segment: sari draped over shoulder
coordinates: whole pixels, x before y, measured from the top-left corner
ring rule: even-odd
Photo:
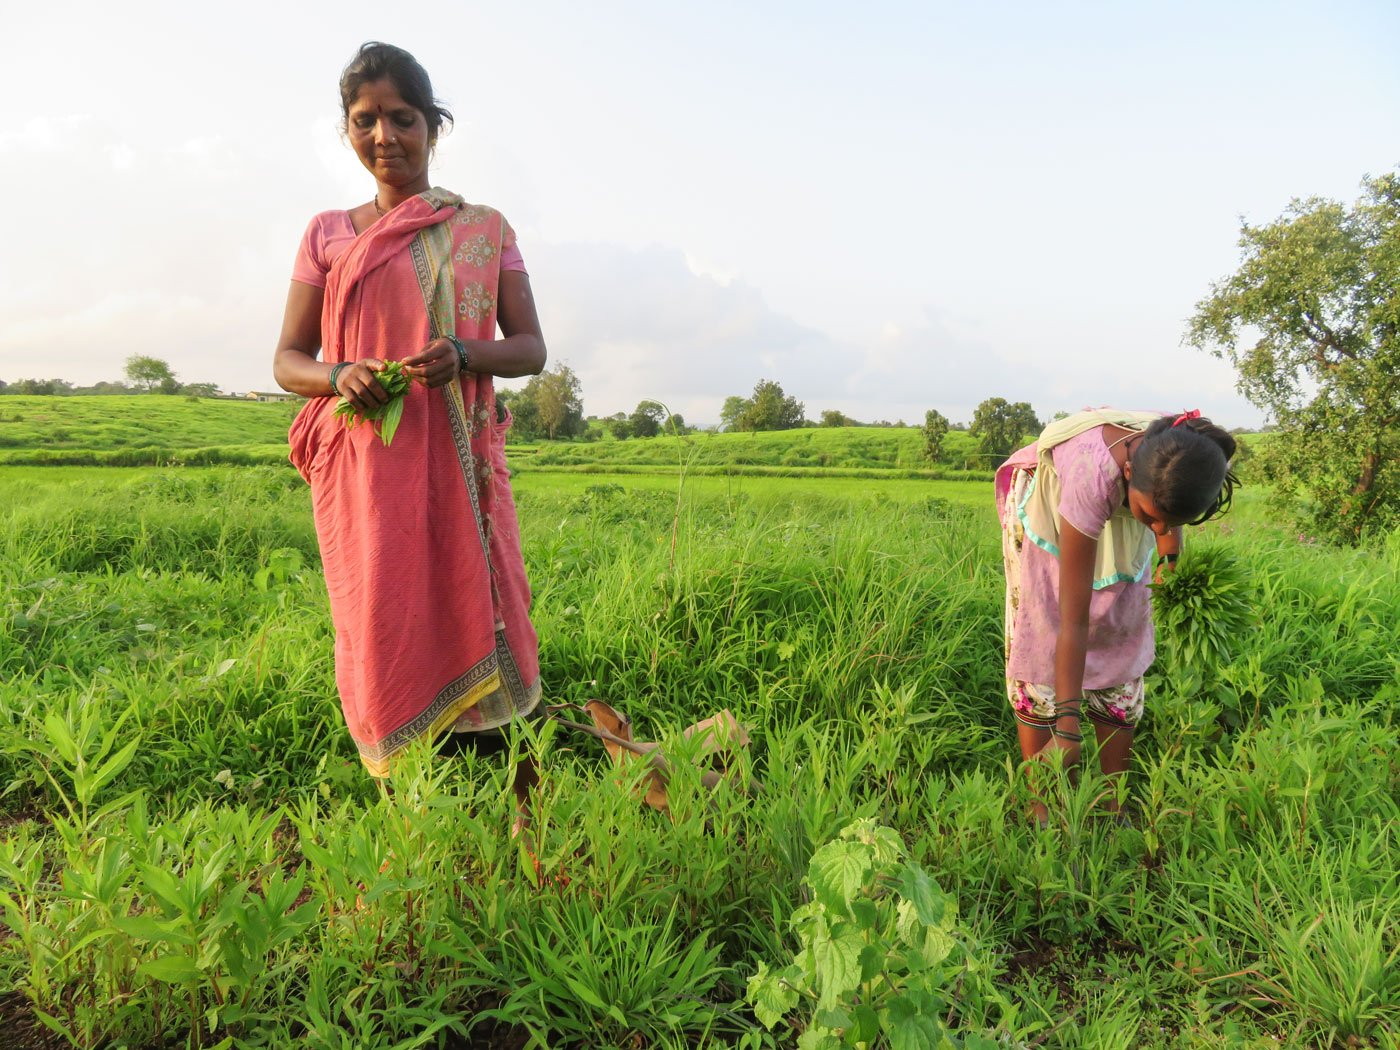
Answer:
[[[537,638],[528,616],[530,596],[504,454],[509,419],[498,423],[491,376],[469,372],[437,390],[412,383],[392,445],[386,448],[368,424],[349,429],[333,416],[335,397],[312,398],[297,416],[290,431],[291,461],[311,486],[315,521],[334,624],[336,678],[347,725],[370,774],[386,776],[394,755],[414,740],[451,730],[489,730],[533,709],[540,697]],[[433,338],[452,334],[463,340],[495,338],[501,250],[515,238],[500,213],[435,188],[401,204],[355,240],[328,272],[322,318],[323,359],[329,362],[409,358]]]
[[[1097,426],[1113,425],[1140,432],[1163,414],[1103,408],[1084,410],[1048,424],[1034,443],[1017,451],[999,467],[994,480],[999,518],[1004,516],[1004,504],[1009,495],[1014,471],[1021,469],[1033,475],[1016,508],[1026,538],[1058,559],[1059,555],[1059,531],[1060,481],[1051,456],[1055,447]],[[1096,590],[1124,582],[1143,579],[1155,547],[1155,536],[1138,522],[1126,506],[1118,506],[1107,521],[1097,544],[1093,583]]]

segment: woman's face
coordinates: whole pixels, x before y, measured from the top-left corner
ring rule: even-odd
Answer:
[[[1164,536],[1173,529],[1184,525],[1185,521],[1168,517],[1159,510],[1150,496],[1142,491],[1129,486],[1127,497],[1129,509],[1135,518],[1157,535]]]
[[[347,113],[347,129],[351,144],[362,163],[380,183],[410,193],[416,193],[428,188],[428,164],[432,146],[424,113],[404,101],[391,80],[383,79],[363,84]]]

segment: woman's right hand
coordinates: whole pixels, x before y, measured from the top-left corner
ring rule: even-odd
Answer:
[[[340,370],[336,378],[336,389],[339,395],[345,398],[361,415],[389,401],[389,395],[374,374],[384,369],[385,363],[378,359],[369,358],[357,361]]]

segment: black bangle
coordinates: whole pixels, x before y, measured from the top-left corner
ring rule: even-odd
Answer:
[[[1160,561],[1165,563],[1168,565],[1175,565],[1179,556],[1179,552],[1172,552],[1170,553],[1162,554],[1160,557]]]
[[[329,375],[329,384],[333,395],[341,395],[337,387],[337,381],[339,373],[349,366],[349,362],[340,362],[332,365]]]
[[[464,343],[455,336],[447,336],[448,341],[451,342],[455,349],[458,357],[459,369],[458,374],[459,376],[465,373],[469,370],[469,364],[468,353]]]

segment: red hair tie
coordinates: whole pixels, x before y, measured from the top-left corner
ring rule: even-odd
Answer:
[[[1176,427],[1189,420],[1193,420],[1201,417],[1201,413],[1198,409],[1184,412],[1174,420],[1172,427]]]

